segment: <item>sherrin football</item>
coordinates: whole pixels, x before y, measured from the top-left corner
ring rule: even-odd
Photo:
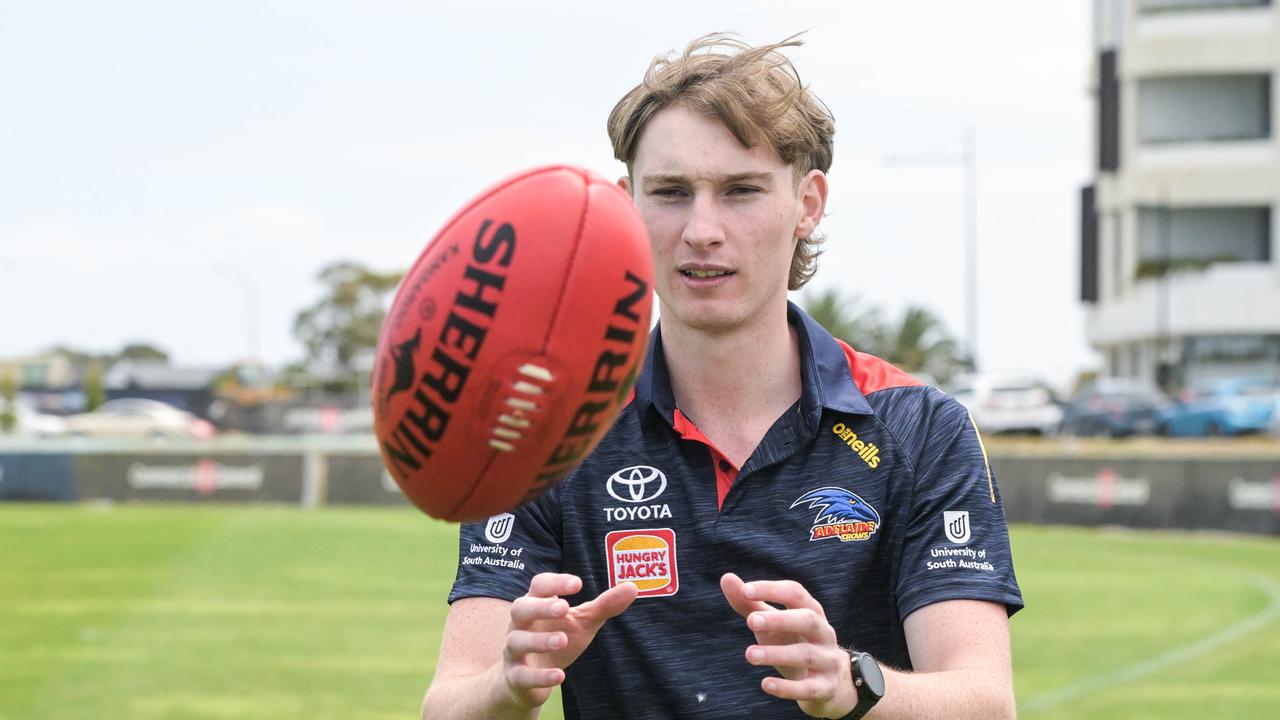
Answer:
[[[508,511],[539,496],[583,460],[600,441],[625,403],[644,358],[650,324],[652,262],[646,230],[630,198],[618,186],[587,170],[570,166],[537,168],[506,179],[475,198],[444,225],[404,277],[382,328],[372,382],[375,428],[385,466],[407,497],[429,516],[452,521],[476,520]]]

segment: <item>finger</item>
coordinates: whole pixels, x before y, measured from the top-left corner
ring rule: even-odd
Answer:
[[[558,668],[536,668],[521,664],[508,665],[505,671],[505,675],[508,685],[514,688],[523,689],[549,688],[561,684],[564,680],[564,671]]]
[[[746,659],[751,665],[810,670],[819,670],[834,669],[838,667],[838,657],[827,648],[809,643],[799,643],[790,645],[751,645],[746,652]]]
[[[800,583],[791,580],[771,581],[764,580],[746,583],[743,589],[744,595],[749,599],[778,604],[792,609],[799,608],[807,608],[820,614],[824,614],[821,606]]]
[[[513,662],[530,654],[539,653],[548,653],[561,649],[567,645],[567,635],[562,632],[534,632],[522,630],[512,630],[507,636],[504,653],[507,660]]]
[[[575,594],[581,590],[582,582],[578,576],[559,573],[540,573],[531,580],[528,595],[538,597],[548,597]]]
[[[767,632],[788,633],[799,635],[817,644],[834,646],[836,642],[836,635],[834,630],[822,615],[808,608],[791,610],[780,610],[772,609],[754,612],[747,617],[748,627],[757,633]]]
[[[622,582],[593,599],[574,608],[575,613],[591,623],[600,624],[626,610],[636,598],[639,591],[637,586],[630,582]]]
[[[834,679],[824,675],[815,675],[799,680],[791,680],[775,677],[767,677],[762,680],[762,689],[768,694],[779,698],[800,701],[813,701],[824,702],[833,700],[837,689]]]
[[[510,610],[512,626],[521,629],[530,629],[533,623],[539,620],[550,620],[564,617],[568,614],[570,606],[566,600],[558,597],[535,597],[526,595],[513,601]]]
[[[721,589],[732,608],[742,616],[747,617],[751,612],[769,609],[765,603],[751,600],[744,594],[745,583],[735,573],[725,573],[721,579]]]

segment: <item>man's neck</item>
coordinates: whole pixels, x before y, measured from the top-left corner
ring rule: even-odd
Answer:
[[[662,325],[664,353],[677,406],[736,465],[741,466],[770,427],[801,395],[802,387],[797,333],[787,322],[786,306],[782,305],[775,314],[730,333],[710,334],[674,323]]]

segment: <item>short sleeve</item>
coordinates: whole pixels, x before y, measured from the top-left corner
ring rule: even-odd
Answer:
[[[1004,604],[1011,615],[1024,606],[1014,571],[1004,509],[977,430],[964,407],[952,400],[939,409],[916,465],[915,487],[900,560],[896,592],[901,620],[922,606],[946,600],[963,599],[984,600]]]
[[[469,597],[490,597],[507,600],[513,600],[527,593],[531,579],[540,572],[558,572],[561,565],[561,532],[559,518],[559,487],[511,513],[501,513],[485,520],[461,524],[459,536],[459,558],[456,579],[447,600],[450,604],[459,599]]]

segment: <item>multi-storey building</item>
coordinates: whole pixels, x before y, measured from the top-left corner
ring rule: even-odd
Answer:
[[[1096,0],[1094,11],[1095,182],[1081,192],[1081,298],[1087,305],[1087,340],[1104,355],[1107,375],[1153,380],[1170,390],[1204,377],[1264,375],[1280,381],[1280,245],[1274,225],[1280,202],[1280,145],[1275,130],[1280,70],[1280,12],[1270,0]]]

